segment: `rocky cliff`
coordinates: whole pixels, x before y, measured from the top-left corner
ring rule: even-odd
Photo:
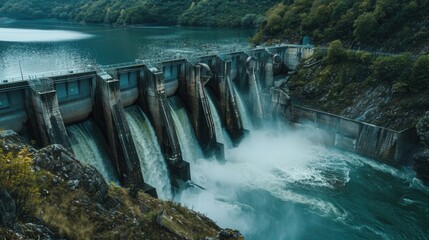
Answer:
[[[54,145],[37,150],[28,146],[22,142],[17,134],[11,131],[2,131],[0,135],[0,176],[3,180],[0,184],[0,239],[244,239],[239,232],[227,229],[222,230],[213,221],[202,215],[169,201],[165,202],[151,197],[143,192],[134,192],[112,184],[106,183],[101,174],[93,167],[81,164],[73,155],[60,145]]]

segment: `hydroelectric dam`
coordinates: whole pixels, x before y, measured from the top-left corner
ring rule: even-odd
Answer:
[[[225,149],[235,147],[251,129],[260,126],[273,119],[286,122],[297,126],[310,123],[326,132],[329,140],[326,144],[396,165],[406,160],[417,139],[415,129],[396,131],[364,123],[292,104],[287,93],[283,87],[302,59],[312,56],[314,49],[311,45],[280,45],[273,47],[252,49],[244,51],[198,57],[193,59],[175,59],[153,62],[139,61],[107,66],[92,66],[87,69],[49,76],[34,76],[17,81],[4,80],[0,84],[0,128],[11,129],[34,140],[39,145],[61,144],[80,160],[97,168],[108,181],[117,182],[125,186],[137,186],[153,196],[171,198],[172,186],[179,187],[191,178],[190,169],[192,163],[203,157],[217,156],[224,159]]]

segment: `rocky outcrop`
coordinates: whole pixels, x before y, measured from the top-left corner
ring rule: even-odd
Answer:
[[[429,112],[426,112],[425,116],[416,124],[416,129],[421,142],[424,146],[425,148],[421,151],[415,154],[414,157],[414,162],[413,167],[416,172],[417,177],[427,183],[429,183]]]
[[[417,133],[422,143],[428,148],[429,148],[429,111],[425,113],[424,117],[420,119],[416,125],[416,127]]]
[[[223,229],[218,233],[217,237],[213,238],[207,238],[204,240],[242,240],[246,239],[244,237],[239,231],[231,229],[225,228],[227,229]]]
[[[74,158],[73,154],[69,152],[61,145],[54,144],[37,151],[34,157],[34,164],[39,167],[48,171],[53,172],[58,176],[54,180],[59,182],[66,181],[69,188],[73,190],[80,187],[84,189],[98,202],[102,202],[105,200],[108,190],[108,186],[102,175],[93,167],[89,165],[84,165]]]
[[[12,131],[0,131],[0,147],[4,154],[12,153],[16,154],[24,148],[29,149],[29,154],[32,158],[32,171],[36,185],[35,189],[28,187],[24,192],[31,190],[38,192],[32,195],[34,201],[29,201],[28,211],[24,214],[16,214],[20,208],[18,200],[15,209],[13,200],[8,193],[0,189],[0,240],[5,239],[204,239],[208,237],[215,237],[221,229],[211,220],[204,216],[172,202],[167,202],[156,199],[138,190],[133,198],[128,195],[129,190],[115,185],[108,185],[98,171],[94,168],[81,163],[61,145],[53,145],[37,150],[23,143],[17,134]],[[4,169],[0,168],[0,172]]]
[[[11,196],[5,189],[0,189],[0,227],[8,228],[12,229],[15,225],[16,219],[16,207],[14,199]]]

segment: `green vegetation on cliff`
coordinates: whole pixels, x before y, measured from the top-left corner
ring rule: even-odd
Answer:
[[[427,52],[429,35],[429,1],[425,0],[363,0],[359,1],[349,0],[284,0],[267,11],[266,19],[261,25],[253,41],[257,43],[266,42],[287,41],[296,43],[300,41],[303,36],[309,36],[318,45],[328,43],[336,39],[341,39],[347,46],[351,46],[355,49],[361,47],[368,49],[381,49],[394,52],[409,51],[417,52],[422,51]]]
[[[264,19],[263,13],[271,7],[280,1],[278,0],[203,0],[199,1],[194,1],[190,7],[179,17],[179,24],[184,25],[210,26],[215,27],[237,27],[241,26],[248,27],[258,26]]]
[[[220,229],[213,221],[202,215],[169,201],[161,201],[141,192],[134,195],[127,189],[106,183],[100,173],[92,167],[82,164],[71,154],[60,145],[52,145],[39,150],[29,147],[22,143],[17,134],[11,131],[0,131],[0,239],[204,239],[209,236],[215,239]],[[231,230],[222,230],[227,232],[236,233]]]
[[[341,41],[337,40],[332,42],[326,52],[318,51],[309,59],[302,63],[290,80],[289,84],[292,97],[301,104],[311,107],[378,125],[399,130],[414,126],[417,121],[429,108],[429,101],[427,97],[429,93],[429,55],[422,55],[416,58],[408,53],[390,56],[369,54],[365,52],[352,51],[344,49]]]
[[[281,0],[210,0],[168,0],[164,1],[152,0],[78,0],[74,1],[60,0],[5,0],[0,3],[0,15],[12,18],[27,19],[55,18],[80,22],[93,23],[124,24],[142,24],[146,23],[171,24],[176,24],[196,26],[227,27],[237,27],[241,26],[250,27],[256,26],[263,21],[265,11]]]

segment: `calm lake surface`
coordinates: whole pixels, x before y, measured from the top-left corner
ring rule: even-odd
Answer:
[[[145,27],[113,28],[101,25],[84,25],[55,21],[24,21],[2,20],[0,24],[0,79],[20,76],[19,62],[21,64],[23,75],[29,75],[37,73],[80,68],[84,67],[90,64],[100,64],[105,65],[133,61],[137,59],[149,59],[168,58],[180,55],[191,55],[196,52],[231,51],[247,47],[247,39],[253,34],[253,30],[217,29],[153,26]]]
[[[323,134],[313,129],[295,130],[279,130],[275,128],[267,128],[253,131],[239,146],[228,151],[226,162],[204,159],[191,162],[192,180],[206,189],[190,188],[175,196],[174,200],[215,220],[220,226],[240,229],[249,240],[290,239],[429,239],[429,189],[418,180],[410,167],[396,168],[346,152],[324,147],[313,140],[323,138]],[[191,55],[195,52],[231,51],[246,47],[248,38],[254,32],[246,30],[236,30],[170,27],[139,27],[115,29],[104,26],[86,26],[55,21],[2,21],[0,25],[0,79],[20,76],[19,62],[25,75],[84,67],[90,64],[111,64],[142,59],[171,57],[179,55]]]

